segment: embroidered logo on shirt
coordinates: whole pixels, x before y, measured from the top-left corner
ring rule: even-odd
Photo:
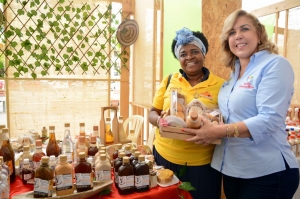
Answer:
[[[244,82],[242,86],[241,84],[239,87],[244,88],[248,88],[249,89],[254,88],[252,84],[250,83],[252,82],[254,77],[252,76],[248,76],[247,81],[248,82]]]
[[[201,93],[200,92],[199,96],[205,98],[212,100],[213,99],[213,95],[210,93],[206,91],[207,92]]]

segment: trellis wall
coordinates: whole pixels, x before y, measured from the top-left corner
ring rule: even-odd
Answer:
[[[110,84],[112,80],[119,82],[120,76],[113,76],[109,73],[114,69],[119,70],[129,58],[124,48],[121,49],[116,39],[116,27],[121,23],[122,17],[120,4],[115,11],[110,1],[94,1],[90,2],[82,1],[47,0],[21,1],[10,0],[4,7],[5,23],[1,36],[3,42],[0,53],[6,57],[6,61],[2,70],[6,84],[8,126],[12,137],[17,137],[33,129],[40,132],[43,126],[55,125],[58,139],[63,139],[64,123],[70,123],[72,135],[79,134],[79,123],[84,122],[86,126],[86,131],[91,133],[93,125],[99,125],[101,107],[110,106]]]

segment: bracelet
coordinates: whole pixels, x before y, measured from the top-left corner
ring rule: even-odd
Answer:
[[[235,122],[233,125],[234,130],[233,137],[238,137],[239,136],[238,127],[237,129],[237,125]]]
[[[157,119],[157,121],[156,122],[158,128],[159,126],[159,121],[161,118],[161,117],[160,115]]]
[[[227,124],[225,124],[226,132],[226,137],[229,138],[230,136],[230,126]]]

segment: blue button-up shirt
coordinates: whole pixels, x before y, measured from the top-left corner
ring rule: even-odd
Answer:
[[[246,124],[251,134],[252,138],[224,138],[221,145],[216,146],[211,166],[227,175],[234,177],[247,178],[259,177],[280,171],[285,170],[284,158],[291,168],[298,168],[298,164],[287,140],[287,135],[285,131],[285,118],[294,90],[293,86],[294,78],[293,70],[291,65],[284,57],[269,53],[269,51],[263,50],[252,55],[249,63],[243,76],[238,80],[239,73],[233,71],[230,76],[229,80],[223,84],[218,97],[219,107],[226,123],[234,123],[242,121]],[[235,65],[235,71],[240,71],[240,64],[238,59]]]

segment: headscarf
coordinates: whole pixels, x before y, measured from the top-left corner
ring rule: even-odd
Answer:
[[[187,28],[183,27],[185,28],[179,29],[181,30],[176,31],[176,34],[175,41],[177,41],[174,49],[175,54],[178,60],[179,60],[179,52],[182,47],[183,46],[187,44],[192,44],[198,47],[202,52],[205,57],[206,53],[206,49],[202,41],[198,38],[194,36],[192,31],[191,31]]]

